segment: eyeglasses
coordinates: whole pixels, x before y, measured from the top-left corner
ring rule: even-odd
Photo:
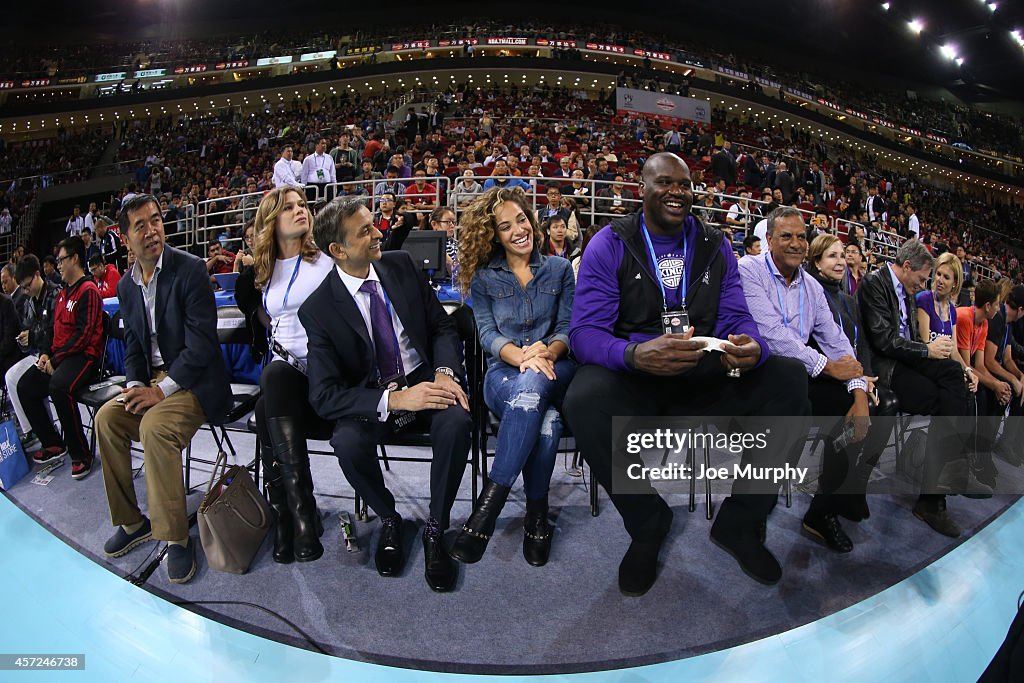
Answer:
[[[67,259],[71,257],[71,255],[67,255],[63,256],[59,256],[55,257],[56,264],[59,266]]]
[[[457,221],[453,220],[435,220],[437,221],[432,221],[433,224],[442,225],[455,225]]]

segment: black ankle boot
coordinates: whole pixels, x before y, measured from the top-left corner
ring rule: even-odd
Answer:
[[[264,474],[267,485],[267,493],[270,507],[275,516],[275,529],[272,555],[274,562],[285,564],[294,562],[293,535],[293,520],[287,505],[287,500],[279,465],[273,456],[273,450],[270,444],[261,443],[260,456],[264,469]]]
[[[457,537],[450,552],[452,557],[464,563],[474,563],[480,560],[486,549],[489,540],[494,531],[496,520],[509,495],[510,487],[500,485],[488,480],[479,498],[472,514]]]
[[[267,429],[271,439],[274,453],[280,465],[282,487],[286,495],[287,505],[292,520],[294,559],[300,562],[312,561],[322,557],[324,550],[319,538],[322,533],[322,525],[314,498],[305,436],[299,428],[297,420],[291,417],[267,418]]]
[[[527,500],[527,511],[524,523],[524,532],[523,553],[524,557],[529,564],[536,567],[544,566],[549,558],[553,532],[548,520],[548,502],[546,498],[536,501]]]

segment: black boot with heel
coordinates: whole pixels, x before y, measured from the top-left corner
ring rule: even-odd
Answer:
[[[496,520],[506,501],[510,491],[510,487],[503,486],[488,480],[479,498],[472,514],[458,535],[449,554],[463,563],[475,563],[481,559],[495,528]]]
[[[314,497],[306,439],[295,418],[289,417],[267,418],[267,429],[270,436],[274,453],[279,463],[282,484],[287,500],[287,507],[292,519],[294,559],[299,562],[314,561],[323,555],[324,549],[318,538],[324,533]]]

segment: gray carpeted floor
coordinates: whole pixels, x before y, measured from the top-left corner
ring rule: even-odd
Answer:
[[[244,605],[193,605],[189,608],[241,628],[302,647],[311,647],[305,637],[329,654],[378,663],[450,672],[535,673],[607,669],[676,659],[712,651],[793,628],[849,606],[905,578],[965,540],[1017,499],[1004,496],[987,500],[949,499],[950,510],[967,532],[958,542],[939,535],[911,516],[911,498],[871,497],[872,518],[860,524],[844,523],[857,548],[850,555],[835,555],[800,534],[800,520],[810,497],[797,491],[792,510],[780,503],[770,520],[768,544],[784,566],[785,575],[778,587],[763,587],[746,577],[731,558],[710,543],[699,495],[697,512],[688,514],[684,497],[670,498],[676,516],[656,586],[642,598],[624,598],[617,589],[617,566],[628,544],[620,519],[602,492],[602,515],[592,519],[582,479],[567,476],[560,459],[553,480],[551,501],[557,528],[550,564],[542,568],[529,567],[521,556],[523,501],[521,490],[515,491],[482,562],[462,568],[455,593],[434,594],[423,581],[419,525],[427,506],[427,464],[395,463],[386,478],[409,522],[406,540],[410,559],[401,578],[379,578],[371,558],[378,528],[376,520],[356,524],[361,553],[348,554],[341,539],[338,511],[353,511],[352,494],[333,457],[313,456],[313,467],[319,505],[326,514],[325,557],[308,564],[277,565],[270,559],[269,536],[249,573],[241,577],[209,570],[200,552],[199,570],[191,583],[180,587],[169,583],[161,566],[148,581],[146,588],[171,600],[249,602],[287,618],[306,635],[257,607]],[[121,575],[135,571],[155,555],[157,543],[150,543],[115,561],[102,557],[102,544],[112,532],[99,471],[80,483],[71,479],[69,462],[48,486],[33,485],[27,477],[8,493],[23,509],[89,557]],[[452,516],[456,529],[470,512],[469,472]],[[189,510],[198,508],[208,471],[196,468]],[[195,440],[195,453],[209,455],[215,447],[207,431]],[[245,459],[252,454],[252,436],[232,435]],[[144,506],[145,490],[141,476],[136,487]]]

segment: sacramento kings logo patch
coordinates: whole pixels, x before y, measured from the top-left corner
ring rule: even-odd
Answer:
[[[683,257],[676,254],[669,254],[659,259],[659,267],[664,285],[668,288],[675,288],[679,286],[681,279],[685,262]]]

